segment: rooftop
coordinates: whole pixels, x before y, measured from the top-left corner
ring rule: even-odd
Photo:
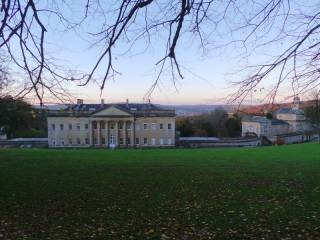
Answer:
[[[62,110],[58,113],[53,114],[50,116],[71,116],[69,115],[78,116],[88,116],[110,107],[115,107],[121,110],[137,116],[143,115],[144,116],[175,116],[175,110],[165,109],[154,104],[148,103],[149,104],[133,103],[124,103],[104,104],[77,104],[69,105],[66,109]]]
[[[282,120],[274,119],[269,119],[265,117],[259,116],[249,116],[251,117],[244,118],[243,122],[244,121],[249,122],[266,123],[270,122],[272,126],[273,125],[287,125],[288,123]]]
[[[304,115],[304,111],[300,109],[290,108],[280,108],[277,112],[277,114],[291,114]]]

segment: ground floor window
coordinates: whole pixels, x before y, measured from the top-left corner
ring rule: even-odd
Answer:
[[[127,144],[131,144],[131,139],[129,138],[127,138]]]
[[[119,144],[124,144],[123,139],[124,138],[119,138]]]
[[[152,138],[152,145],[156,145],[156,139],[154,138]]]
[[[168,145],[171,145],[172,143],[171,138],[168,138]]]
[[[109,138],[110,145],[111,144],[115,144],[115,139],[114,135],[111,134]]]
[[[160,138],[160,145],[163,145],[164,143],[164,142],[163,138]]]
[[[85,138],[85,143],[88,144],[89,144],[89,138]]]
[[[77,138],[77,144],[80,145],[81,143],[81,142],[80,138]]]
[[[101,139],[101,144],[105,145],[104,144],[106,143],[105,139],[106,140],[103,136]]]
[[[69,144],[72,145],[72,138],[69,138]]]
[[[136,138],[135,140],[135,144],[139,145],[139,138]]]
[[[143,143],[146,144],[147,144],[147,138],[144,138]]]

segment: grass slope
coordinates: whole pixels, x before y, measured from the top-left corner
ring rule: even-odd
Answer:
[[[58,150],[36,149],[0,149],[0,239],[154,239],[320,239],[320,144],[304,144],[278,147],[230,149],[179,149],[157,150]]]

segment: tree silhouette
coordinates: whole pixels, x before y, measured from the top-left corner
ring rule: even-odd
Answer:
[[[274,101],[280,86],[286,82],[291,84],[294,94],[305,93],[319,84],[319,75],[320,41],[319,37],[320,23],[320,6],[316,1],[280,0],[266,0],[260,1],[248,0],[228,1],[198,0],[135,0],[109,1],[89,0],[72,2],[68,5],[65,1],[2,0],[0,11],[0,48],[6,51],[15,65],[28,76],[28,82],[18,94],[20,97],[33,92],[41,102],[45,95],[51,95],[63,101],[68,100],[68,94],[64,87],[65,83],[71,81],[83,86],[93,81],[97,81],[102,91],[108,79],[113,78],[118,72],[114,66],[115,51],[119,45],[128,47],[128,50],[138,42],[144,41],[146,48],[154,41],[160,37],[163,41],[164,47],[163,57],[155,63],[160,68],[147,95],[151,95],[164,71],[170,71],[173,82],[184,77],[180,62],[177,47],[183,43],[182,38],[188,38],[198,42],[203,49],[213,45],[215,49],[223,47],[241,48],[248,57],[257,49],[272,49],[275,53],[262,64],[249,65],[244,69],[247,76],[234,83],[238,90],[230,96],[230,100],[241,102],[253,91],[262,90],[261,83],[277,78],[265,95],[270,101]],[[82,31],[88,22],[95,20],[97,31],[90,33],[92,47],[103,47],[96,61],[88,73],[78,73],[66,67],[59,66],[53,57],[46,50],[47,43],[46,34],[50,23],[44,20],[50,17],[56,18],[57,22],[68,31]],[[82,6],[82,14],[77,20],[71,19],[64,9]],[[94,79],[99,68],[104,69],[104,75],[101,81]],[[119,56],[125,57],[126,52]],[[220,35],[224,36],[218,41]]]

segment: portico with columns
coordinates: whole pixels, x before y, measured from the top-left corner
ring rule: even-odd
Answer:
[[[89,123],[90,125],[89,129],[90,133],[90,140],[89,142],[91,146],[96,147],[111,147],[112,145],[115,147],[119,147],[124,146],[122,147],[134,146],[134,141],[135,137],[134,130],[134,118],[132,117],[119,118],[107,117],[104,118],[100,117],[98,118],[94,118],[90,119]]]
[[[91,127],[90,136],[90,145],[94,147],[114,147],[129,146],[133,146],[134,142],[134,117],[131,113],[113,106],[112,106],[103,110],[100,110],[93,114],[89,120],[89,124]]]

